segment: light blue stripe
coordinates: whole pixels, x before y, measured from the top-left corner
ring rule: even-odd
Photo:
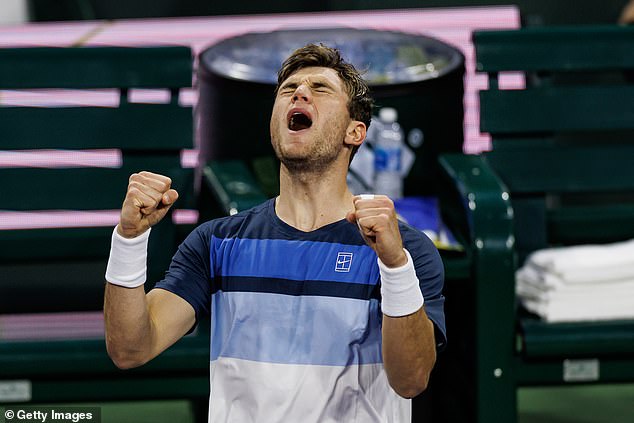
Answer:
[[[248,276],[266,278],[278,278],[302,281],[312,280],[369,284],[374,284],[380,279],[376,253],[368,246],[309,241],[296,241],[272,239],[252,239],[232,238],[224,239],[212,237],[211,263],[219,263],[221,267],[212,269],[212,276]],[[350,259],[342,267],[341,262]],[[340,266],[336,265],[339,258]]]
[[[221,357],[230,357],[262,362],[293,364],[329,365],[344,366],[355,364],[373,364],[382,362],[381,347],[381,326],[378,300],[369,301],[343,298],[279,295],[281,294],[219,291],[212,296],[212,322],[211,361]]]

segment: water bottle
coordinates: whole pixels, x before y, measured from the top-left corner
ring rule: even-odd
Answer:
[[[377,127],[376,138],[374,142],[374,151],[375,155],[374,166],[375,175],[374,184],[374,192],[377,194],[384,194],[394,200],[403,197],[402,160],[404,145],[404,134],[400,126],[397,122],[397,111],[393,108],[386,107],[379,110],[379,121]]]

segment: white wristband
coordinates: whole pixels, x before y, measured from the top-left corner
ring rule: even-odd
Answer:
[[[383,314],[392,317],[398,317],[411,314],[419,310],[424,305],[424,299],[421,291],[411,255],[406,249],[403,249],[406,255],[408,260],[405,265],[395,268],[389,268],[377,258],[381,277],[381,297],[382,295],[381,307]]]
[[[134,238],[126,238],[120,235],[115,227],[112,237],[110,254],[105,275],[105,279],[110,283],[124,287],[131,288],[135,288],[144,284],[146,279],[147,267],[147,249],[149,237],[151,229],[149,229],[142,234]]]

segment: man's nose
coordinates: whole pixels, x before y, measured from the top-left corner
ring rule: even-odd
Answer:
[[[310,90],[306,85],[302,84],[296,88],[292,98],[292,102],[295,103],[299,101],[310,102],[311,100],[311,95]]]

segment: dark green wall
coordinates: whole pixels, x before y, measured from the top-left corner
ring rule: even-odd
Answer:
[[[206,0],[131,0],[124,2],[114,2],[110,0],[29,0],[30,16],[35,21],[97,19],[214,15],[343,10],[443,7],[518,4],[525,25],[583,24],[615,22],[627,0],[519,0],[514,2],[497,0],[315,0],[308,1],[296,0],[237,0],[230,1]]]

